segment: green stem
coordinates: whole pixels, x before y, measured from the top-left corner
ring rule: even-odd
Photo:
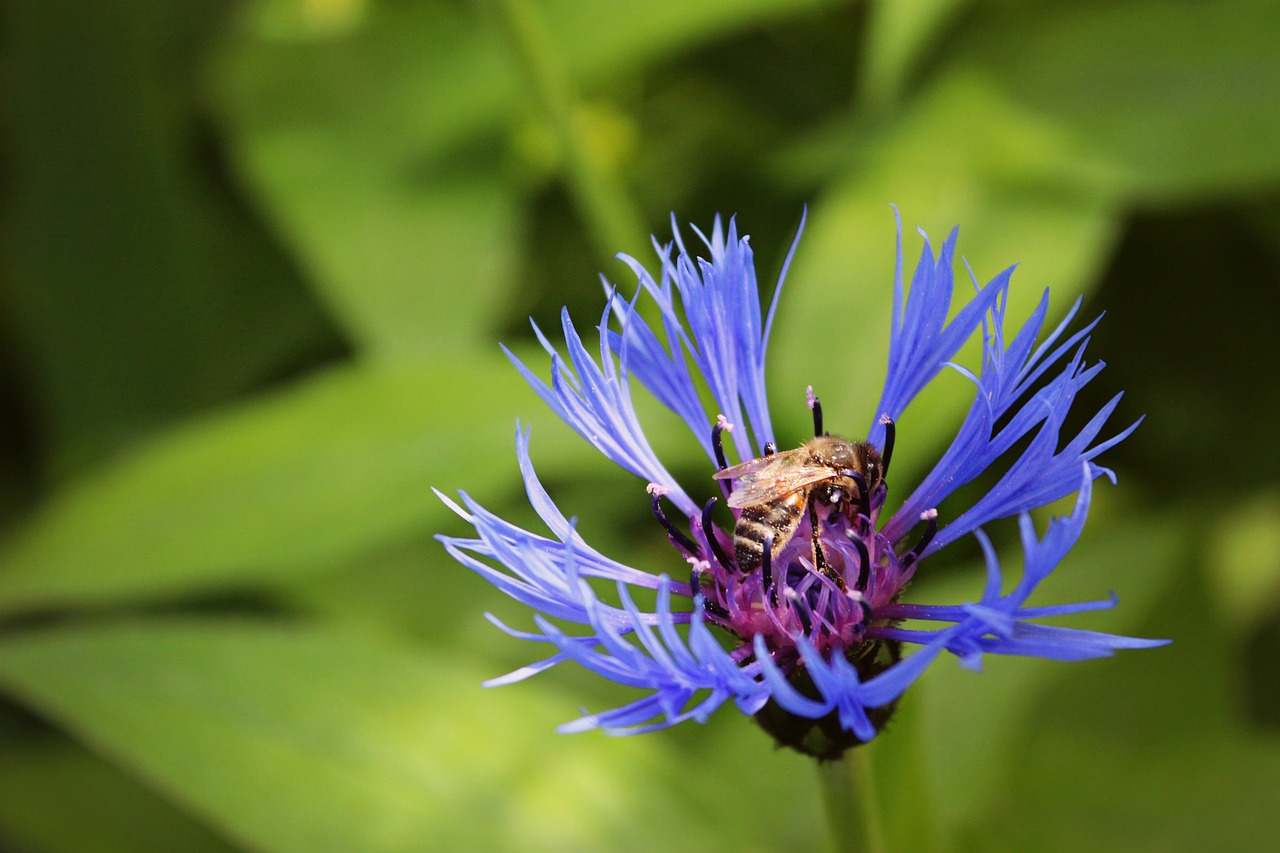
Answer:
[[[825,806],[837,853],[885,853],[886,848],[871,763],[870,746],[864,745],[849,750],[841,758],[819,764]]]
[[[609,258],[619,251],[640,254],[648,245],[641,219],[622,185],[592,157],[587,135],[582,127],[578,100],[568,72],[535,6],[527,0],[499,0],[496,5],[527,83],[554,132],[566,170],[569,184],[598,248]]]

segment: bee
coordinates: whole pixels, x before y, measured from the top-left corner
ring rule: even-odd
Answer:
[[[773,563],[797,530],[807,508],[811,525],[814,566],[820,571],[827,572],[827,563],[819,541],[818,507],[851,516],[855,504],[865,506],[872,492],[883,482],[884,465],[877,450],[868,442],[851,442],[835,435],[821,434],[793,450],[763,456],[716,472],[714,479],[735,481],[728,499],[729,507],[741,509],[734,533],[735,558],[740,572],[747,573]],[[765,547],[771,538],[770,552],[766,564]]]

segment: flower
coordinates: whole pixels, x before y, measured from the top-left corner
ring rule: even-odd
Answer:
[[[662,272],[657,280],[636,259],[620,255],[639,281],[630,301],[609,288],[598,330],[599,356],[592,356],[567,313],[562,313],[563,352],[533,326],[551,361],[549,383],[507,351],[518,370],[556,414],[607,457],[644,481],[652,510],[676,553],[656,572],[630,567],[592,549],[545,491],[532,466],[527,429],[517,427],[516,450],[529,501],[552,535],[527,531],[492,513],[466,494],[445,502],[474,528],[474,537],[438,536],[453,557],[535,612],[532,633],[494,624],[513,636],[552,646],[551,655],[487,684],[509,684],[571,660],[611,680],[646,691],[636,702],[566,723],[563,732],[598,728],[624,734],[660,729],[690,719],[702,721],[730,699],[783,744],[824,759],[876,737],[902,693],[944,651],[977,669],[984,654],[1011,654],[1075,661],[1164,643],[1036,623],[1037,618],[1111,607],[1112,600],[1030,607],[1026,600],[1078,540],[1089,508],[1094,479],[1115,476],[1093,460],[1132,433],[1136,423],[1107,438],[1099,438],[1121,395],[1114,396],[1075,436],[1061,434],[1073,400],[1104,366],[1083,360],[1093,322],[1068,334],[1079,300],[1064,321],[1042,338],[1049,293],[1010,338],[1005,329],[1011,267],[990,280],[952,317],[954,229],[935,258],[927,237],[909,291],[904,289],[900,219],[888,375],[865,442],[817,438],[803,449],[778,453],[764,383],[765,354],[795,239],[766,312],[762,311],[749,239],[717,219],[709,237],[697,231],[711,260],[691,256],[673,220],[674,246],[656,244]],[[914,397],[948,365],[974,383],[976,395],[953,441],[930,472],[892,513],[885,512],[896,422]],[[929,556],[968,534],[976,536],[986,560],[987,581],[978,602],[948,606],[904,603],[902,591]],[[701,504],[671,475],[653,451],[631,403],[634,379],[686,423],[714,467],[691,491],[719,493]],[[1006,594],[998,556],[981,525],[1017,514],[1025,566],[1021,580]],[[955,517],[940,518],[938,504],[1007,455],[1013,458],[992,489]],[[1078,494],[1071,514],[1051,520],[1041,538],[1027,512],[1074,493]],[[979,327],[983,342],[981,365],[975,373],[949,362]],[[808,390],[817,436],[825,436],[819,400]],[[637,307],[642,298],[656,305],[658,322],[647,322]],[[601,596],[591,579],[615,582],[618,597]],[[633,589],[652,591],[652,610],[636,605]]]

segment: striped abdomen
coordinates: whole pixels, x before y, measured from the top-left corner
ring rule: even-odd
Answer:
[[[771,558],[775,558],[791,538],[800,523],[807,499],[808,489],[802,489],[776,501],[743,507],[736,524],[734,537],[736,561],[740,572],[749,573],[759,568],[763,560],[764,543],[772,533],[773,539]]]

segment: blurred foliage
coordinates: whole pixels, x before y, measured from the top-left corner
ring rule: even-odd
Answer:
[[[1089,351],[1110,363],[1091,402],[1127,388],[1121,418],[1148,417],[1139,433],[1107,458],[1123,484],[1099,495],[1084,542],[1049,583],[1043,600],[1121,596],[1122,606],[1082,620],[1097,629],[1175,638],[1168,649],[1075,665],[997,659],[979,676],[943,662],[913,691],[873,752],[891,843],[900,850],[1269,850],[1280,833],[1272,802],[1280,771],[1280,481],[1274,437],[1280,433],[1280,15],[1273,2],[711,0],[685,6],[641,1],[84,0],[66,5],[14,0],[2,7],[5,96],[0,385],[0,847],[19,851],[811,849],[826,842],[814,771],[733,713],[638,739],[555,735],[555,723],[629,699],[626,691],[569,669],[493,693],[478,685],[538,653],[491,629],[486,609],[522,626],[528,617],[446,558],[430,534],[462,527],[429,491],[465,488],[496,511],[527,521],[511,440],[517,416],[533,425],[533,453],[548,487],[602,551],[661,571],[667,558],[636,483],[606,465],[545,412],[496,350],[497,339],[538,360],[526,316],[552,328],[566,304],[583,327],[601,310],[600,274],[629,289],[616,250],[650,258],[646,234],[668,239],[670,213],[705,228],[719,211],[753,235],[763,281],[775,277],[806,203],[809,221],[775,331],[770,380],[783,435],[802,432],[804,386],[821,388],[830,423],[866,424],[884,369],[893,256],[892,202],[938,240],[958,221],[963,253],[981,280],[1016,261],[1014,316],[1052,287],[1058,314],[1084,293],[1086,317],[1107,310]],[[956,377],[939,383],[902,419],[896,476],[918,472],[946,438],[968,387]],[[912,588],[923,599],[972,599],[980,588],[966,549]],[[695,447],[650,406],[653,440],[674,470],[702,477]]]

